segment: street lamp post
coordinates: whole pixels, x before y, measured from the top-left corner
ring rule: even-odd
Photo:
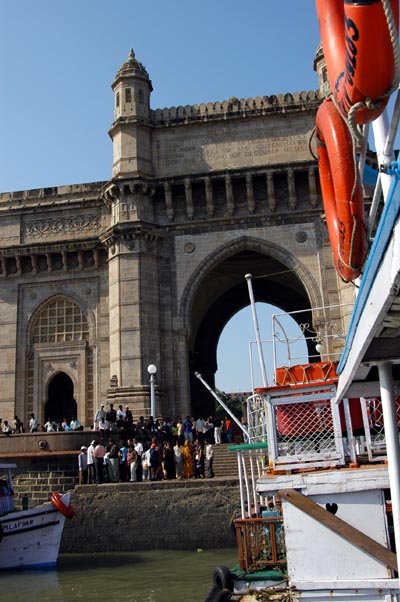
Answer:
[[[150,364],[147,369],[147,370],[150,375],[150,395],[151,407],[150,412],[154,419],[156,418],[155,413],[155,379],[154,375],[155,375],[157,371],[157,367],[153,364]]]

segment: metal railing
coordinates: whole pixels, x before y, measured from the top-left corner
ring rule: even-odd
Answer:
[[[286,550],[284,536],[283,518],[279,515],[266,518],[246,518],[236,519],[234,522],[236,533],[239,558],[239,564],[240,570],[248,572],[286,565]]]

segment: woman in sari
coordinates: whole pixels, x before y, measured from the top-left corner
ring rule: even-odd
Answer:
[[[190,440],[186,440],[183,447],[181,452],[183,463],[183,473],[184,478],[189,478],[193,477],[194,467],[194,463],[193,452],[192,447],[189,441]]]

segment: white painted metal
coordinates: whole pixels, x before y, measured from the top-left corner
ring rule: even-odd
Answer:
[[[350,411],[348,398],[344,398],[343,403],[344,413],[346,426],[348,447],[349,448],[350,460],[355,463],[357,459],[355,447],[355,442],[353,433],[351,416]]]
[[[239,482],[240,494],[241,514],[241,518],[245,518],[245,512],[244,493],[243,484],[242,467],[240,454],[238,451],[237,456],[238,472]]]
[[[262,347],[259,330],[258,320],[256,311],[255,304],[254,296],[252,286],[252,274],[246,274],[245,278],[247,282],[252,313],[253,321],[255,332],[261,373],[262,375],[263,386],[266,387],[268,386],[268,381],[266,372],[265,368],[265,364]]]
[[[269,388],[264,394],[267,410],[264,415],[267,421],[267,435],[270,467],[282,469],[297,468],[312,468],[344,464],[344,453],[339,411],[338,407],[333,401],[335,394],[335,386],[323,383],[319,385],[310,385],[299,390],[288,387]],[[323,435],[318,446],[311,448],[307,437],[290,437],[287,449],[279,436],[276,416],[280,406],[288,406],[295,404],[296,409],[302,406],[312,406],[318,402],[325,402],[330,399],[330,415],[329,419],[332,423],[332,431],[329,436]]]
[[[400,451],[397,418],[393,390],[392,368],[390,363],[386,362],[378,365],[381,390],[381,396],[384,418],[387,453],[389,459],[388,466],[391,496],[392,505],[393,521],[396,549],[400,552]]]
[[[253,499],[254,509],[255,514],[258,514],[259,510],[259,506],[256,488],[256,480],[254,468],[253,455],[253,451],[250,451],[249,458],[250,469],[251,477],[251,483],[253,495]]]
[[[370,291],[354,337],[349,355],[338,381],[336,399],[341,399],[347,395],[352,382],[355,378],[357,372],[366,352],[374,337],[381,328],[383,320],[396,297],[400,284],[400,221],[395,226],[392,236],[376,276],[375,284]]]
[[[195,375],[209,391],[223,408],[237,425],[247,438],[248,437],[248,433],[247,429],[238,419],[232,412],[228,406],[224,402],[220,396],[209,386],[207,382],[203,379],[201,374],[195,371]]]
[[[387,144],[387,140],[389,129],[389,119],[386,109],[383,114],[374,121],[372,126],[378,162],[379,165],[385,168],[390,165],[395,159],[393,151]],[[387,174],[381,171],[380,175],[382,191],[384,199],[386,200],[391,183],[391,177]]]
[[[386,566],[379,562],[290,503],[283,499],[282,504],[288,565],[289,580],[298,582],[314,580],[317,584],[320,579],[326,580],[380,579],[387,579],[390,575]],[[349,493],[335,493],[310,496],[308,497],[324,508],[329,504],[337,504],[338,508],[336,516],[364,533],[383,546],[388,548],[388,535],[383,492],[377,490]]]
[[[244,480],[246,490],[247,500],[247,513],[248,517],[251,517],[251,500],[249,482],[248,476],[246,468],[245,457],[242,451],[238,451],[238,456],[242,465]]]

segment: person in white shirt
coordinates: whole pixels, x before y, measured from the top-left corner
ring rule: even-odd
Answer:
[[[199,417],[195,422],[195,426],[197,434],[197,438],[198,438],[200,444],[203,444],[204,442],[205,422],[205,420],[201,417]]]
[[[119,404],[118,409],[116,415],[117,419],[117,423],[119,421],[125,421],[126,416],[126,412],[123,410],[123,406]]]
[[[44,429],[45,427],[46,432],[54,432],[55,430],[55,424],[54,422],[50,420],[50,417],[47,422],[44,425]]]
[[[9,425],[7,420],[5,420],[3,421],[2,430],[3,434],[8,435],[12,434],[12,429],[10,425]]]
[[[94,462],[94,451],[96,443],[94,439],[89,446],[87,450],[87,457],[88,479],[88,483],[93,485],[96,481],[95,469]]]
[[[100,433],[100,435],[102,439],[108,436],[109,428],[110,427],[109,422],[104,419],[106,418],[102,418],[100,421],[98,426],[97,429]]]
[[[98,427],[100,422],[102,418],[106,419],[106,412],[104,408],[104,404],[101,404],[100,408],[98,409],[97,410],[94,417],[94,423],[93,428],[94,430],[98,430]]]
[[[77,418],[73,417],[70,423],[70,427],[72,431],[74,431],[81,430],[81,426],[79,421]]]
[[[29,429],[31,433],[39,431],[38,430],[38,428],[39,422],[37,418],[36,419],[33,413],[30,415],[29,428]]]
[[[181,447],[178,441],[176,443],[173,449],[175,457],[176,473],[177,480],[178,479],[182,479],[183,477],[183,462],[181,452]]]
[[[215,474],[213,470],[213,461],[214,451],[212,446],[210,442],[206,440],[205,445],[205,457],[207,470],[207,474],[208,478],[212,478],[216,475]]]
[[[137,454],[137,462],[136,475],[137,481],[142,481],[143,479],[142,457],[143,455],[144,449],[142,444],[136,437],[134,440],[134,448]]]

